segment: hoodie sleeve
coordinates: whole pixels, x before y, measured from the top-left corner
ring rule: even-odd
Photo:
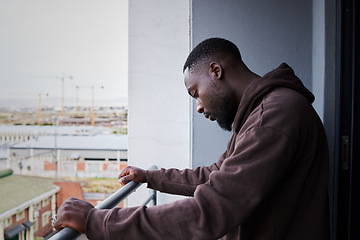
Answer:
[[[198,185],[206,183],[208,181],[210,173],[219,169],[224,159],[226,152],[219,158],[218,163],[215,163],[208,167],[200,167],[193,169],[183,169],[185,170],[171,169],[149,170],[146,172],[148,181],[148,188],[155,189],[162,192],[187,196],[193,196],[195,190]]]
[[[91,210],[87,218],[86,233],[89,239],[165,239],[218,239],[245,221],[272,189],[284,174],[292,156],[292,145],[286,135],[272,128],[264,128],[256,127],[246,132],[243,137],[239,139],[232,155],[226,158],[218,171],[213,171],[209,174],[207,182],[198,186],[194,193],[194,198],[185,199],[171,203],[148,208],[143,206],[132,208],[117,208],[110,210],[101,210],[95,209]]]

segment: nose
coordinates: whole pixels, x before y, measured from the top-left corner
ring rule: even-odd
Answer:
[[[200,102],[199,100],[196,101],[197,107],[197,112],[199,113],[203,113],[204,112],[204,108]]]

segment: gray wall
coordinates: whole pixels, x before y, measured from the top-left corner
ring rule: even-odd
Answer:
[[[325,70],[324,72],[325,64],[325,4],[325,0],[314,0],[313,3],[313,51],[313,55],[312,68],[313,66],[312,77],[313,80],[312,85],[312,89],[313,93],[316,97],[313,105],[317,112],[323,121],[324,109],[324,97],[325,75]]]
[[[244,61],[252,71],[262,75],[275,68],[283,62],[288,63],[302,80],[308,89],[312,91],[312,24],[312,14],[313,4],[312,0],[280,0],[276,1],[256,0],[239,1],[235,0],[218,1],[214,0],[192,0],[192,43],[193,47],[203,40],[210,37],[222,37],[234,42],[238,46]],[[193,106],[192,115],[192,166],[208,165],[216,161],[225,149],[231,134],[220,129],[217,124],[209,121],[195,111],[197,107]]]

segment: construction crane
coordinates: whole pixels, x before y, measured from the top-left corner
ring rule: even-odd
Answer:
[[[50,79],[48,78],[56,79],[60,79],[62,84],[61,103],[61,116],[64,117],[64,101],[65,95],[64,91],[65,91],[64,87],[64,83],[65,79],[69,79],[73,80],[73,76],[69,75],[65,75],[63,74],[60,76],[30,76],[30,78],[45,78]],[[42,99],[38,100],[41,101],[41,100]]]
[[[62,104],[62,109],[61,116],[64,117],[64,80],[67,78],[71,79],[72,81],[73,77],[74,76],[68,75],[70,76],[66,76],[62,75],[60,78],[62,83],[62,100],[61,98]]]
[[[39,103],[38,116],[38,124],[39,126],[42,122],[42,107],[41,94],[38,94],[39,99]],[[48,94],[44,95],[46,96],[50,95]]]
[[[90,88],[92,89],[92,93],[91,108],[91,126],[95,126],[95,118],[94,109],[95,89],[94,91],[95,87],[93,86],[81,86],[81,87],[77,85],[76,88],[76,114],[78,117],[78,107],[79,109],[78,102],[78,92],[79,88]],[[100,86],[101,89],[105,88],[103,87],[105,86]]]
[[[42,119],[42,115],[41,110],[42,112],[41,101],[41,94],[38,94],[39,98],[39,102],[38,117],[38,125],[41,125]]]
[[[78,91],[79,87],[80,86],[76,85],[76,115],[74,116],[79,116],[79,110],[78,95]]]

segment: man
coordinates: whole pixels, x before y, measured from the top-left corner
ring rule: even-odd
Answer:
[[[250,71],[242,61],[238,48],[231,42],[218,38],[212,38],[204,41],[194,48],[187,59],[183,69],[186,89],[197,102],[197,111],[212,121],[216,120],[221,128],[234,131],[226,150],[216,163],[208,167],[180,170],[175,169],[147,171],[133,167],[126,168],[120,175],[120,182],[124,184],[130,181],[147,182],[149,187],[164,192],[194,197],[172,203],[153,207],[116,208],[111,210],[96,210],[88,203],[75,199],[69,199],[59,210],[59,217],[54,227],[58,230],[67,226],[86,234],[89,239],[216,239],[221,238],[246,240],[250,239],[263,240],[267,239],[310,240],[329,239],[328,198],[328,153],[326,137],[320,120],[311,105],[314,99],[313,95],[306,89],[290,67],[284,63],[274,70],[261,77]]]

